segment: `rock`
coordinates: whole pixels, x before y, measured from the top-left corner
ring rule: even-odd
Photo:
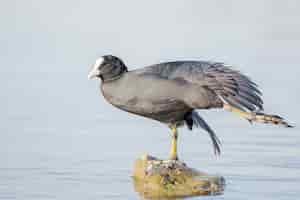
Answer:
[[[171,198],[182,197],[196,196],[203,195],[215,195],[222,194],[224,190],[225,184],[225,179],[220,176],[212,176],[189,167],[184,163],[180,161],[174,160],[160,160],[152,156],[146,155],[137,160],[135,164],[133,177],[135,190],[141,195],[147,198],[160,198],[167,197]]]

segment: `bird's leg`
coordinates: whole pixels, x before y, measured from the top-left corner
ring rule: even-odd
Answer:
[[[223,109],[224,107],[224,109],[237,114],[243,118],[247,119],[250,123],[255,122],[264,123],[268,123],[278,125],[282,125],[286,127],[293,127],[293,126],[289,124],[281,117],[277,115],[271,115],[263,113],[255,112],[246,112],[242,111],[239,109],[234,107],[227,104],[224,104]]]
[[[248,113],[243,111],[239,109],[224,103],[223,108],[228,111],[231,112],[235,113],[241,117],[251,121],[251,113]]]
[[[171,159],[174,160],[178,160],[177,151],[177,142],[178,134],[176,125],[172,125],[171,127],[172,133],[172,140],[171,155]]]

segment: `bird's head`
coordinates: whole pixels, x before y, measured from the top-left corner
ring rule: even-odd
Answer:
[[[88,75],[88,77],[89,79],[98,78],[105,82],[106,81],[112,80],[116,79],[122,75],[123,73],[128,71],[127,68],[120,58],[110,55],[106,55],[97,59],[95,63],[92,68],[92,69]]]

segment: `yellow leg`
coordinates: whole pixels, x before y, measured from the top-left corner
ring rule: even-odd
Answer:
[[[237,114],[243,118],[248,119],[246,120],[251,120],[252,116],[251,117],[251,113],[248,113],[240,110],[227,104],[224,104],[223,108],[226,110],[231,111],[229,112],[233,112]]]
[[[171,127],[172,131],[172,140],[171,155],[171,159],[174,160],[178,160],[177,151],[177,137],[178,139],[177,127],[175,126],[173,126]]]
[[[250,123],[251,122],[268,123],[278,125],[282,125],[286,127],[294,127],[290,125],[283,119],[283,118],[277,115],[271,115],[263,113],[251,112],[245,112],[238,109],[227,104],[224,104],[224,109],[237,114],[243,118],[247,119]]]

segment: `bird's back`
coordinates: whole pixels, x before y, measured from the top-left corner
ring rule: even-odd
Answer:
[[[221,107],[225,102],[242,110],[254,111],[263,109],[263,102],[261,98],[261,93],[256,84],[248,77],[238,71],[226,66],[222,63],[202,61],[177,61],[173,62],[167,62],[149,66],[135,71],[135,73],[142,75],[162,77],[164,79],[181,81],[182,83],[187,82],[191,91],[197,93],[193,87],[195,85],[206,92],[206,97],[198,99],[198,105],[192,107],[196,108],[205,108],[203,103],[208,100],[210,103],[207,107]],[[195,101],[195,97],[189,100]]]
[[[204,71],[210,66],[210,62],[200,61],[176,61],[172,62],[169,62],[161,63],[153,65],[140,69],[138,69],[131,72],[141,75],[155,76],[160,77],[166,79],[177,79],[182,78],[191,82],[193,82],[197,80],[198,82],[204,79]]]
[[[140,69],[131,72],[140,76],[153,77],[157,79],[163,79],[168,81],[172,81],[178,85],[182,85],[184,88],[184,93],[177,93],[177,97],[182,97],[187,105],[194,109],[201,109],[213,107],[220,107],[222,104],[221,100],[217,97],[215,92],[207,87],[208,83],[206,71],[212,66],[212,63],[204,61],[176,61],[170,62],[161,63],[153,65]]]

